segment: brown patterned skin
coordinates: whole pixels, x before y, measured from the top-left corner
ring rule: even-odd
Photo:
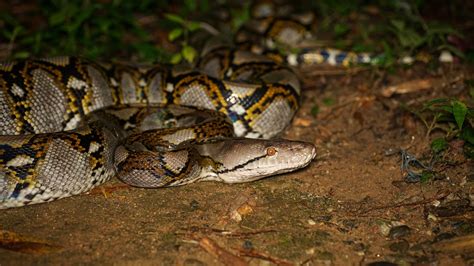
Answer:
[[[224,73],[234,72],[229,81],[198,72],[181,72],[162,66],[143,68],[116,64],[112,65],[102,65],[77,57],[65,57],[38,59],[0,63],[0,131],[2,135],[0,139],[0,207],[4,208],[48,201],[80,193],[107,180],[116,173],[117,168],[126,168],[133,164],[133,158],[143,158],[147,156],[126,153],[130,158],[125,165],[117,144],[128,140],[127,149],[133,149],[136,135],[142,140],[141,144],[145,149],[166,150],[173,146],[194,144],[198,138],[203,142],[216,137],[243,136],[257,138],[269,138],[279,133],[286,127],[298,108],[299,88],[298,80],[291,71],[270,62],[263,62],[260,67],[257,59],[251,62],[257,70],[252,73],[248,66],[251,56],[240,52],[233,56]],[[131,117],[122,110],[124,105],[147,108],[170,106],[168,105],[190,106],[208,109],[223,115],[213,114],[206,122],[190,127],[164,130],[155,135],[143,128],[136,132],[123,130],[123,125],[96,114],[109,109],[125,116],[124,120],[128,123]],[[163,185],[174,185],[192,182],[192,178],[183,178],[183,173],[179,173],[179,178],[173,178]],[[242,79],[242,74],[255,80],[254,84],[236,82]],[[143,120],[149,120],[150,115],[145,115]],[[125,141],[124,137],[130,134],[130,138]],[[146,151],[139,150],[133,152],[142,153]],[[165,154],[169,160],[172,155]]]
[[[278,63],[285,61],[291,65],[330,62],[335,58],[349,62],[354,59],[337,53],[329,53],[325,50],[303,51],[299,54],[288,53],[285,57],[273,54],[275,47],[261,48],[279,43],[293,45],[308,37],[309,20],[305,18],[274,19],[265,15],[268,7],[254,7],[256,20],[249,23],[247,29],[239,32],[235,41],[240,49],[231,49],[211,39],[206,45],[196,66],[199,71],[185,71],[161,65],[144,67],[122,64],[100,64],[76,57],[59,57],[0,63],[0,136],[0,178],[0,208],[4,208],[44,202],[81,193],[107,180],[114,175],[131,185],[142,187],[158,187],[180,185],[201,180],[215,180],[230,183],[251,181],[270,175],[287,172],[307,165],[316,156],[313,144],[292,141],[243,139],[239,137],[270,139],[284,130],[299,107],[300,81],[290,68]],[[271,55],[271,58],[241,50],[249,45],[249,49],[259,49],[258,53]]]

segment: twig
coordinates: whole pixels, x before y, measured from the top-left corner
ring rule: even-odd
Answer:
[[[448,196],[452,192],[448,191],[438,195],[435,197],[430,198],[418,201],[406,203],[399,203],[391,205],[384,205],[371,208],[362,212],[359,213],[361,214],[365,214],[373,211],[380,210],[396,208],[402,207],[413,206],[422,205],[430,203],[436,200],[439,200],[444,198]]]
[[[205,30],[209,33],[216,36],[217,35],[220,33],[216,28],[209,24],[205,22],[201,22],[199,23],[201,28]]]
[[[435,84],[439,83],[442,81],[439,79],[432,78],[429,78],[425,79],[417,79],[401,83],[383,88],[380,94],[385,97],[390,97],[395,94],[405,94],[431,89],[434,85]]]
[[[227,237],[244,238],[249,236],[267,233],[277,232],[276,230],[272,229],[263,230],[248,232],[235,232],[213,228],[192,227],[190,228],[183,228],[180,230],[186,231],[190,231],[194,232],[198,231],[204,233],[213,233],[221,235]]]
[[[218,259],[223,265],[224,265],[247,266],[248,264],[246,261],[239,257],[229,252],[218,245],[212,240],[206,237],[202,237],[204,238],[197,239],[199,246],[200,246],[207,252]]]

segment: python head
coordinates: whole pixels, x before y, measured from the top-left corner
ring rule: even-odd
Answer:
[[[227,183],[237,183],[253,181],[269,176],[290,172],[305,167],[315,158],[316,154],[315,146],[311,143],[278,139],[267,140],[257,139],[228,139],[212,143],[208,143],[196,146],[196,148],[203,159],[201,160],[203,180],[210,180],[219,181]]]

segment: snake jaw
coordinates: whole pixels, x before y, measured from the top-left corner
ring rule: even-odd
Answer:
[[[217,173],[218,173],[220,167],[223,167],[219,163],[215,161],[211,158],[206,156],[204,156],[200,158],[199,164],[201,168],[201,180],[206,181],[221,181]]]

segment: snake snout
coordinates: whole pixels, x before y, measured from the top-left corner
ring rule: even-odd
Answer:
[[[316,156],[316,148],[313,144],[308,142],[290,141],[287,149],[283,149],[281,157],[287,159],[287,165],[284,172],[289,172],[307,166]]]

